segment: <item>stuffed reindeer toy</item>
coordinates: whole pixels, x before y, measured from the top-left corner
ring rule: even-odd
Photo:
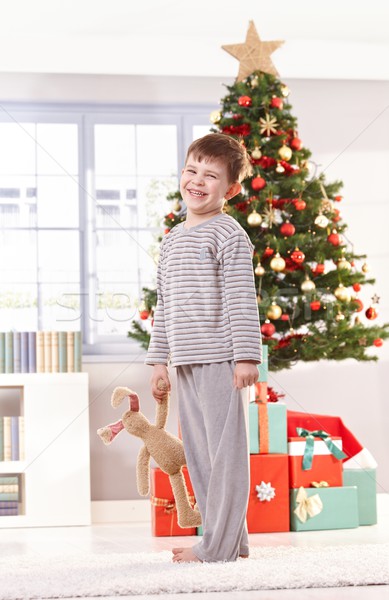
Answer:
[[[154,426],[140,411],[140,404],[138,395],[130,389],[125,387],[116,387],[113,392],[111,399],[111,405],[116,409],[125,398],[129,397],[129,410],[123,414],[121,420],[99,429],[97,433],[106,445],[110,444],[119,432],[124,429],[129,433],[142,439],[144,443],[138,454],[137,465],[137,486],[140,495],[145,496],[149,495],[150,481],[150,458],[153,458],[158,465],[169,477],[176,503],[178,518],[178,523],[182,528],[197,527],[201,525],[201,517],[199,511],[191,507],[182,469],[186,462],[182,441],[165,430],[169,406],[169,396],[168,392],[156,407],[156,421]],[[160,379],[157,386],[162,390],[166,389],[164,382]]]

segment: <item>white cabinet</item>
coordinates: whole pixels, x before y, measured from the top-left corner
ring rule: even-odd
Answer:
[[[87,525],[91,523],[89,414],[88,373],[69,373],[37,374],[0,374],[0,415],[2,398],[8,388],[18,388],[20,392],[20,414],[24,415],[25,445],[25,460],[0,462],[0,474],[21,474],[22,490],[22,514],[15,516],[0,516],[0,527],[58,526]]]

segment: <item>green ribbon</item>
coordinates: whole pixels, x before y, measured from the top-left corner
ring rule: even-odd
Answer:
[[[314,438],[317,437],[323,440],[331,453],[339,460],[347,457],[347,455],[336,446],[327,432],[320,430],[311,431],[298,427],[296,429],[298,436],[306,438],[306,443],[304,451],[302,466],[302,470],[310,470],[312,466],[314,451]]]

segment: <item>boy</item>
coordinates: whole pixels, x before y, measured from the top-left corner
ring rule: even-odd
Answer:
[[[181,177],[180,191],[187,208],[186,221],[175,226],[162,240],[157,275],[157,303],[152,334],[145,363],[153,366],[151,385],[153,397],[159,402],[164,394],[157,387],[158,380],[162,379],[170,392],[168,362],[177,369],[178,409],[187,464],[203,526],[203,536],[200,542],[191,548],[173,548],[173,562],[213,561],[232,561],[249,554],[246,518],[249,489],[249,454],[247,442],[246,413],[248,400],[247,387],[258,380],[257,364],[261,362],[261,339],[252,263],[253,246],[247,234],[235,219],[222,212],[224,203],[238,194],[241,189],[240,181],[252,172],[245,148],[234,139],[224,134],[212,133],[190,144]]]

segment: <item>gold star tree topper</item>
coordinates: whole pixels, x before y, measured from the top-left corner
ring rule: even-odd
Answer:
[[[283,41],[276,41],[262,42],[260,39],[253,21],[250,20],[245,43],[238,44],[223,45],[222,48],[240,61],[239,71],[237,79],[238,82],[243,80],[257,70],[277,76],[279,75],[270,57],[271,54],[285,42]]]

